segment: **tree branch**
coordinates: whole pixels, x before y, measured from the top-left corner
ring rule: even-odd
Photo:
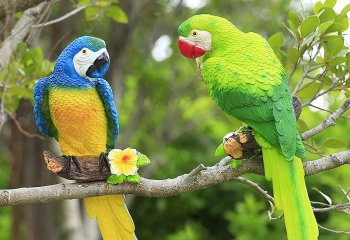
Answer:
[[[23,11],[29,8],[31,8],[39,4],[40,3],[44,2],[46,0],[12,0],[14,6],[16,11]],[[6,4],[6,0],[0,0],[0,19],[4,18],[6,14],[5,9]]]
[[[34,25],[31,27],[38,28],[51,25],[63,21],[68,18],[76,14],[81,11],[82,11],[91,6],[94,6],[94,2],[91,2],[87,4],[79,7],[56,19],[48,21],[48,22],[43,23],[35,25]]]
[[[302,140],[305,140],[310,138],[316,135],[321,132],[327,128],[331,126],[335,126],[336,124],[336,120],[342,116],[342,114],[350,108],[350,98],[348,98],[337,110],[326,118],[322,123],[315,127],[307,131],[302,134],[301,135]]]
[[[213,185],[228,181],[235,180],[240,176],[247,173],[263,174],[263,165],[262,161],[244,160],[241,164],[234,169],[229,165],[219,163],[210,167],[206,167],[202,166],[193,171],[189,174],[185,174],[172,179],[156,180],[142,178],[142,184],[133,184],[125,183],[118,185],[111,185],[104,182],[83,183],[61,184],[39,187],[0,190],[0,206],[39,203],[44,203],[66,199],[84,198],[84,197],[119,194],[132,194],[149,197],[165,197],[172,196],[203,189]],[[346,164],[350,164],[350,150],[333,154],[314,161],[304,162],[304,166],[306,175],[311,175]],[[227,157],[221,160],[227,164]]]
[[[11,57],[18,46],[20,44],[30,31],[32,26],[40,15],[47,5],[47,2],[43,2],[35,7],[28,9],[24,12],[22,16],[17,22],[12,30],[10,35],[3,43],[0,49],[0,72],[6,68],[10,62]]]

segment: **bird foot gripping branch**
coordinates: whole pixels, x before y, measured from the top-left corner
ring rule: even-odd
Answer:
[[[215,152],[215,156],[220,157],[224,157],[228,156],[232,157],[231,166],[234,168],[242,162],[241,160],[254,158],[260,156],[261,158],[261,148],[258,144],[255,139],[251,128],[247,127],[242,127],[235,132],[230,133],[225,135],[223,139],[223,143],[218,146]]]
[[[46,151],[44,153],[44,160],[47,165],[48,170],[52,171],[61,177],[72,180],[76,180],[80,182],[95,181],[107,180],[108,183],[115,184],[119,184],[125,182],[136,183],[140,183],[141,179],[138,173],[138,169],[147,165],[151,162],[146,155],[140,153],[134,149],[129,148],[124,150],[116,149],[111,150],[107,156],[108,166],[101,168],[101,156],[80,156],[75,158],[78,164],[69,165],[64,156],[57,156],[50,152]]]
[[[233,169],[243,161],[240,160],[255,158],[257,157],[261,159],[262,157],[261,147],[258,144],[255,139],[251,127],[240,127],[237,131],[229,133],[224,136],[223,141],[217,148],[215,152],[215,157],[224,157],[228,156],[232,157],[231,165]],[[301,101],[298,96],[293,96],[293,105],[295,117],[297,119],[299,118],[302,111],[302,105]]]

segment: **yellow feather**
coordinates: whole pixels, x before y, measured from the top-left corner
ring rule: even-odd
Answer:
[[[124,202],[124,197],[121,195],[113,195],[109,196],[84,198],[85,207],[90,218],[96,218],[98,222],[100,230],[102,234],[104,240],[133,240],[137,238],[134,233],[135,229],[134,224]]]
[[[87,89],[80,89],[55,88],[50,91],[49,98],[50,114],[53,122],[58,132],[58,139],[62,152],[66,155],[82,156],[83,155],[98,155],[102,152],[106,152],[107,132],[107,120],[105,114],[104,107],[100,98],[95,88]]]
[[[291,161],[286,161],[281,151],[275,148],[263,148],[264,167],[270,167],[269,172],[270,172],[272,181],[276,208],[283,211],[288,238],[290,240],[314,240],[318,239],[318,226],[311,206],[306,187],[304,177],[304,171],[301,160],[296,157]]]

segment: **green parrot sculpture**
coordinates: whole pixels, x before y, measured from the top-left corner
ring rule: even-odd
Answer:
[[[241,31],[225,18],[205,14],[193,16],[181,24],[178,29],[179,37],[178,45],[181,53],[186,57],[195,59],[203,79],[212,97],[222,110],[250,126],[253,130],[256,140],[262,149],[266,180],[272,180],[276,208],[283,211],[288,240],[313,240],[318,238],[318,227],[308,195],[304,177],[304,172],[301,158],[305,158],[305,150],[296,126],[296,121],[292,104],[292,98],[287,83],[286,73],[282,65],[265,39],[256,33],[245,33]]]

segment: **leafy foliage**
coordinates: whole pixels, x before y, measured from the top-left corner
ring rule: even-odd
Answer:
[[[290,73],[290,82],[292,87],[294,87],[293,94],[297,94],[301,99],[305,106],[309,106],[314,107],[310,110],[315,110],[315,105],[316,100],[324,102],[325,107],[316,107],[316,109],[326,112],[330,112],[338,106],[340,101],[346,97],[350,96],[349,87],[349,49],[344,40],[344,32],[349,28],[349,23],[347,15],[349,6],[346,6],[340,13],[336,13],[333,8],[335,5],[336,1],[326,1],[325,3],[317,2],[314,7],[313,14],[307,15],[303,12],[297,13],[290,11],[286,27],[292,37],[290,47],[281,49],[282,60]],[[346,147],[348,144],[340,139],[330,141],[328,140],[318,147],[313,140],[308,141],[312,149],[318,150],[322,147],[323,151],[327,148],[339,148]],[[301,121],[304,125],[308,121],[302,116]],[[278,48],[278,44],[272,43],[274,48]],[[339,102],[334,100],[339,98]]]
[[[13,112],[17,109],[19,102],[20,98],[27,98],[33,102],[33,93],[36,81],[43,76],[48,75],[53,69],[54,64],[44,58],[43,52],[41,48],[32,48],[28,49],[25,44],[21,44],[17,50],[14,57],[9,66],[6,70],[0,72],[0,79],[3,79],[2,86],[6,86],[5,101],[5,107],[8,111]],[[0,93],[0,99],[2,98],[3,90]]]
[[[128,22],[128,18],[124,11],[118,6],[118,0],[97,0],[93,1],[93,3],[89,0],[79,0],[77,4],[77,6],[81,6],[88,5],[90,6],[84,10],[84,12],[85,20],[90,21],[102,20],[102,18],[107,17],[112,19],[116,22],[121,23],[126,23]]]

